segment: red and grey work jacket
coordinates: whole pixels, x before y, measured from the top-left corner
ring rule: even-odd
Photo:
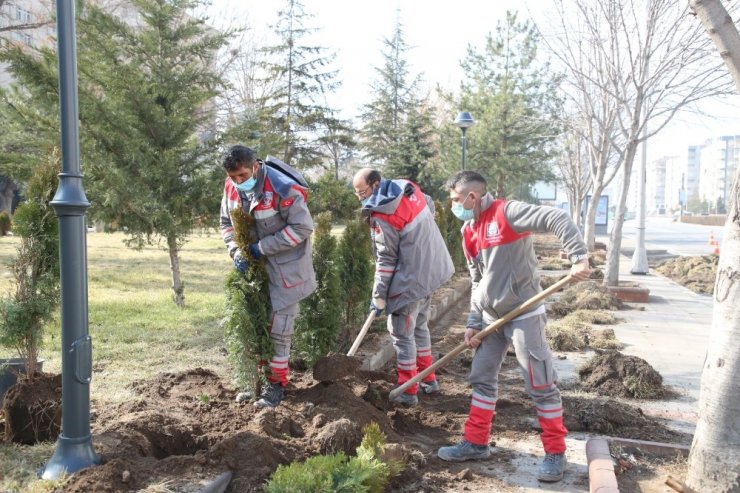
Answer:
[[[541,291],[540,280],[537,270],[538,263],[529,232],[549,232],[555,234],[561,241],[564,250],[571,255],[585,254],[587,250],[581,234],[565,210],[544,206],[538,206],[517,201],[495,200],[487,193],[482,200],[479,220],[466,221],[462,228],[463,246],[472,282],[470,315],[467,323],[468,327],[478,328],[482,327],[482,315],[485,311],[494,321],[504,315]]]
[[[454,272],[454,266],[441,234],[434,219],[434,204],[430,197],[426,196],[417,185],[407,180],[383,180],[363,208],[363,215],[369,216],[373,249],[376,262],[373,297],[386,299],[389,313],[428,296],[451,277]]]

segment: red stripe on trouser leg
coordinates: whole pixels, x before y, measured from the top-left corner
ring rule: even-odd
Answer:
[[[403,370],[397,367],[398,378],[398,382],[399,386],[416,376],[417,373],[416,370]],[[415,384],[406,389],[405,393],[412,395],[417,394],[418,390],[418,384]]]
[[[288,383],[289,367],[280,368],[270,367],[270,374],[268,377],[269,383],[280,383],[284,388]]]
[[[427,368],[432,365],[433,361],[432,356],[428,355],[429,356],[417,356],[417,371],[420,372],[424,371]],[[425,382],[431,382],[437,379],[434,370],[422,380]]]
[[[495,411],[481,409],[471,404],[469,415],[464,426],[464,439],[473,444],[478,445],[487,445],[489,441],[492,422],[495,415]]]
[[[545,452],[553,454],[558,454],[566,451],[566,447],[565,438],[568,432],[564,425],[562,416],[559,417],[547,419],[548,418],[538,417],[539,423],[542,429],[541,438]]]

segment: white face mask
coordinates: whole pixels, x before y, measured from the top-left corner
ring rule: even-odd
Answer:
[[[466,221],[470,220],[474,218],[474,209],[468,209],[464,208],[464,204],[468,200],[469,194],[464,201],[453,204],[451,208],[452,213],[456,216],[459,220]]]

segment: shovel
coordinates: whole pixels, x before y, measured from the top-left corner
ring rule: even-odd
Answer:
[[[347,354],[347,356],[354,356],[361,343],[369,329],[376,317],[376,313],[375,309],[372,309],[369,314],[366,320],[354,342]]]
[[[372,310],[360,331],[349,351],[346,355],[339,353],[331,353],[321,358],[314,364],[313,371],[313,378],[322,382],[328,383],[337,381],[353,374],[361,364],[361,360],[354,356],[362,341],[376,317],[375,310]]]
[[[496,320],[478,333],[473,338],[479,341],[500,329],[514,318],[530,310],[541,301],[558,291],[571,281],[572,277],[569,275],[564,278],[543,291],[534,296],[502,317]],[[412,378],[390,392],[389,398],[394,398],[398,396],[411,386],[419,382],[428,375],[437,369],[447,364],[456,356],[469,347],[463,342],[433,364]]]

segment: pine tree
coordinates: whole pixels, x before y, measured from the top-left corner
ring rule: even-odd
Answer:
[[[405,41],[402,23],[398,20],[392,37],[383,39],[384,48],[383,52],[384,64],[382,68],[377,68],[378,78],[373,84],[373,99],[363,107],[362,122],[362,147],[369,159],[383,167],[383,173],[390,178],[405,178],[416,182],[420,181],[425,170],[436,155],[436,150],[433,137],[434,133],[431,112],[419,94],[420,75],[411,78],[406,56],[409,48]]]
[[[459,107],[474,114],[478,123],[468,131],[468,168],[477,170],[489,178],[497,195],[504,196],[527,189],[534,181],[553,178],[549,163],[554,153],[554,142],[560,131],[557,121],[563,103],[556,91],[560,77],[551,73],[547,64],[539,64],[537,57],[538,35],[531,21],[518,22],[516,14],[508,12],[505,21],[498,24],[495,35],[489,34],[481,51],[470,47],[461,65],[468,77],[462,85]],[[460,162],[450,156],[449,162]]]
[[[90,215],[125,231],[130,246],[138,247],[163,241],[169,254],[174,298],[177,305],[184,306],[184,286],[180,275],[179,251],[193,225],[217,211],[220,188],[215,182],[211,164],[216,160],[216,142],[205,137],[205,130],[213,120],[213,101],[222,83],[214,68],[215,56],[230,34],[215,32],[206,25],[204,19],[192,17],[191,12],[202,3],[198,0],[131,0],[138,17],[135,27],[97,7],[81,5],[78,26],[78,59],[81,133],[84,156],[82,167],[86,177],[86,189],[91,199]],[[16,48],[4,51],[3,59],[11,63],[11,71],[31,97],[25,99],[30,112],[49,115],[38,128],[57,126],[58,98],[55,53],[49,49],[41,50],[41,57],[33,57]]]
[[[302,4],[297,0],[287,0],[284,8],[279,11],[277,23],[272,27],[279,38],[279,42],[262,50],[267,57],[259,63],[273,90],[259,100],[259,118],[262,123],[261,147],[281,157],[284,162],[299,167],[308,167],[321,163],[322,152],[315,140],[317,130],[327,128],[334,112],[326,106],[325,95],[335,90],[339,84],[336,78],[336,71],[329,69],[335,55],[327,54],[324,47],[305,44],[306,39],[317,29],[306,27],[306,23],[312,16],[306,13]]]
[[[317,281],[317,288],[312,295],[301,303],[300,314],[296,324],[296,335],[294,342],[297,351],[311,367],[321,357],[325,356],[331,349],[335,351],[342,321],[342,295],[336,251],[337,247],[337,240],[331,235],[331,212],[324,212],[315,216],[315,221],[313,253],[313,263]]]

